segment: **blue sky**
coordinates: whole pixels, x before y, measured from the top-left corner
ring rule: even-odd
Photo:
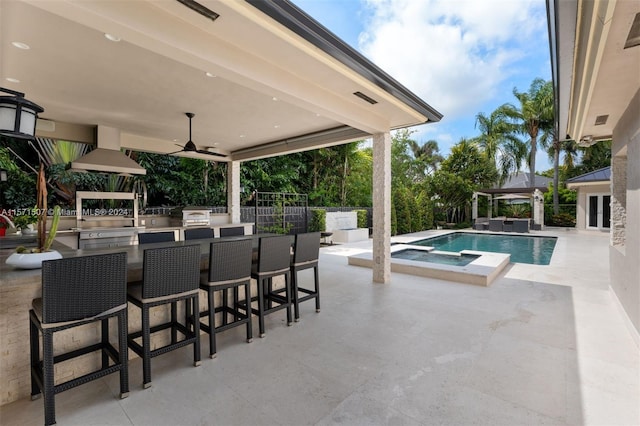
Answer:
[[[444,115],[442,122],[414,127],[413,139],[422,143],[432,139],[438,142],[442,154],[448,155],[451,147],[462,138],[471,138],[479,134],[475,128],[475,115],[480,112],[488,114],[504,103],[517,103],[512,93],[514,86],[520,91],[526,91],[537,76],[549,81],[551,75],[544,0],[291,0],[298,6],[346,42],[363,54]],[[538,151],[536,170],[541,172],[551,167],[546,153]]]

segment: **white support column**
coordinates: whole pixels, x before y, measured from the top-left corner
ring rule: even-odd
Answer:
[[[475,224],[476,220],[478,217],[478,195],[480,195],[476,192],[473,193],[472,204],[472,224]]]
[[[240,166],[241,162],[237,161],[233,161],[228,163],[227,162],[228,170],[227,179],[229,179],[227,186],[228,214],[229,212],[230,223],[237,224],[235,223],[240,223],[241,219],[240,210]]]
[[[391,138],[389,132],[373,134],[373,281],[380,283],[389,283],[391,276],[390,239],[391,227]]]
[[[536,188],[533,193],[533,212],[532,212],[534,224],[539,226],[541,230],[544,229],[544,197],[541,191]]]

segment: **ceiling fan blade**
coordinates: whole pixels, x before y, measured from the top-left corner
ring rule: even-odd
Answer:
[[[201,154],[205,154],[214,156],[223,157],[227,157],[228,155],[205,150],[197,150],[196,152]]]
[[[164,154],[166,155],[171,155],[179,153],[184,152],[184,149],[180,149],[182,150],[180,150],[174,152]]]

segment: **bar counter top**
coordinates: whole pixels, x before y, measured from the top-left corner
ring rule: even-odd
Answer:
[[[63,258],[112,253],[121,252],[126,252],[128,267],[130,275],[134,275],[142,269],[144,249],[152,248],[199,244],[203,261],[208,261],[209,246],[212,241],[219,241],[252,238],[256,247],[258,242],[259,237],[272,236],[276,234],[254,234],[252,235],[218,238],[213,240],[209,239],[157,243],[141,245],[124,246],[109,248],[72,249],[62,244],[54,243],[53,248],[62,254]],[[0,288],[10,287],[16,285],[32,283],[36,280],[40,283],[41,269],[18,269],[6,264],[7,257],[14,252],[13,248],[0,251]],[[131,281],[139,279],[137,276],[129,276],[127,280]]]

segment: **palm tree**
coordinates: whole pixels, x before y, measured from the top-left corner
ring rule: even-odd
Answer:
[[[556,216],[559,212],[559,165],[560,155],[563,150],[565,154],[563,166],[567,169],[573,169],[575,158],[577,154],[577,145],[575,141],[571,140],[559,140],[555,128],[552,128],[544,130],[540,139],[541,144],[547,151],[549,158],[553,160],[553,211]]]
[[[497,170],[499,171],[499,179],[497,183],[502,184],[512,172],[518,172],[527,152],[526,145],[518,138],[514,134],[516,130],[510,120],[503,108],[498,108],[488,116],[483,113],[477,113],[475,126],[480,130],[481,134],[473,140],[482,148],[486,156],[494,162]]]
[[[412,152],[416,163],[416,167],[418,168],[421,175],[427,175],[435,172],[439,163],[441,163],[444,158],[439,152],[438,142],[434,140],[430,140],[421,145],[411,139],[407,140],[408,145]]]
[[[515,126],[516,133],[528,135],[530,148],[529,154],[530,186],[535,186],[536,157],[538,141],[538,137],[541,131],[552,128],[554,115],[554,98],[552,82],[544,80],[540,78],[535,78],[527,92],[519,92],[515,87],[512,92],[519,102],[519,106],[515,106],[511,104],[506,104],[500,107],[507,116],[512,119]]]

